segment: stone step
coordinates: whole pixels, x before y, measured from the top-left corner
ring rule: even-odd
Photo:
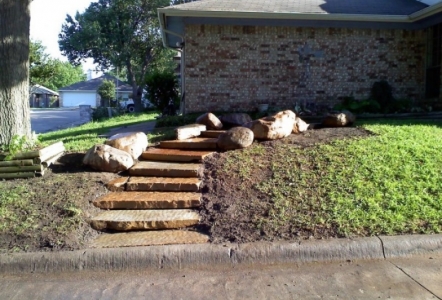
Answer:
[[[126,191],[146,191],[183,192],[198,192],[201,184],[201,180],[197,178],[180,178],[158,177],[131,177],[126,185]]]
[[[96,216],[91,219],[91,225],[94,229],[99,230],[107,229],[120,231],[141,230],[164,229],[172,229],[181,228],[194,225],[199,222],[199,215],[196,211],[188,209],[173,209],[171,210],[115,210],[105,211]]]
[[[93,201],[94,206],[104,209],[176,209],[191,208],[200,206],[201,194],[199,193],[185,192],[116,192],[114,193],[109,193]]]
[[[213,138],[218,138],[220,134],[227,132],[224,130],[205,130],[207,131],[202,131],[201,134],[202,137]]]
[[[215,152],[212,151],[200,151],[190,150],[168,149],[154,148],[150,148],[141,155],[142,158],[146,160],[161,161],[178,162],[182,162],[201,161],[207,156]]]
[[[201,131],[205,131],[206,130],[206,126],[201,124],[189,124],[191,125],[187,125],[179,127],[175,129],[176,137],[176,139],[180,140],[184,140],[190,138],[196,137],[200,135]]]
[[[147,246],[161,245],[182,244],[196,244],[207,243],[209,238],[208,236],[194,231],[174,230],[155,230],[151,231],[132,232],[124,233],[102,234],[92,243],[90,247],[95,248],[107,248],[124,247]]]
[[[147,161],[140,161],[129,170],[129,174],[132,176],[146,176],[169,177],[199,177],[202,172],[202,164],[198,163],[175,163],[169,162]]]
[[[207,138],[194,138],[183,140],[179,140],[161,141],[159,146],[160,148],[177,149],[195,149],[216,150],[217,148],[217,138],[209,138],[205,137]]]
[[[121,177],[114,179],[107,183],[105,185],[108,190],[114,192],[120,192],[125,190],[125,187],[129,177]]]

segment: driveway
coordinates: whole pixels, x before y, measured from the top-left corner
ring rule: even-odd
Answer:
[[[37,134],[78,126],[84,123],[80,117],[80,113],[78,108],[61,108],[57,109],[31,109],[31,126],[33,132],[34,130]]]

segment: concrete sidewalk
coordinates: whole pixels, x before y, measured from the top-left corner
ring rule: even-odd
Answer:
[[[336,239],[309,241],[279,242],[270,243],[260,242],[242,244],[201,244],[119,248],[93,249],[65,252],[24,253],[0,255],[0,274],[7,274],[52,272],[81,271],[85,270],[94,271],[109,271],[175,269],[211,266],[235,266],[259,263],[264,264],[320,262],[330,262],[365,259],[390,259],[400,257],[409,257],[415,255],[431,255],[442,253],[442,234],[437,235],[411,235],[374,237],[350,239]]]

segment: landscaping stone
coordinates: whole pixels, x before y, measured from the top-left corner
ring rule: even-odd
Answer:
[[[219,136],[217,146],[222,150],[231,150],[240,149],[248,147],[252,144],[254,139],[254,135],[252,131],[248,128],[244,127],[235,127],[222,134]]]
[[[309,124],[308,124],[300,118],[298,117],[296,117],[295,122],[292,133],[301,133],[307,131],[309,128]]]
[[[140,230],[163,229],[181,228],[194,225],[199,222],[199,214],[195,211],[187,209],[178,209],[174,210],[119,210],[105,211],[96,216],[91,219],[91,225],[94,229],[99,230],[109,229],[121,231]]]
[[[117,178],[105,184],[106,188],[110,191],[115,192],[120,192],[125,190],[125,186],[129,178],[130,177],[119,177],[121,178]]]
[[[91,248],[109,248],[124,247],[147,246],[167,245],[178,244],[198,244],[207,243],[209,239],[208,235],[193,231],[171,230],[158,231],[154,230],[155,231],[128,232],[109,234],[102,234],[92,243]]]
[[[94,169],[100,171],[118,173],[116,172],[124,171],[128,169],[133,166],[134,162],[132,156],[128,153],[124,151],[114,148],[109,145],[99,144],[94,146],[88,151],[83,159],[83,164],[88,165]]]
[[[351,125],[355,122],[356,118],[354,114],[349,111],[345,110],[344,111],[336,113],[331,113],[326,116],[321,124],[327,127],[343,127]]]
[[[104,209],[176,209],[191,208],[200,206],[201,194],[192,192],[116,192],[114,193],[109,193],[100,197],[93,201],[94,206]]]
[[[164,191],[187,192],[198,192],[201,184],[201,180],[197,178],[181,178],[159,177],[131,177],[126,185],[126,191]]]
[[[113,147],[124,151],[130,154],[134,160],[139,158],[143,151],[145,151],[148,145],[148,140],[146,134],[142,132],[129,132],[127,133],[122,133],[116,134],[110,137],[105,143],[106,144]]]
[[[212,113],[206,113],[200,116],[196,119],[196,123],[205,125],[208,128],[206,129],[218,130],[222,128],[223,126],[222,122]]]
[[[201,133],[201,131],[205,131],[206,130],[206,126],[201,124],[189,124],[191,125],[182,126],[175,129],[176,134],[176,138],[179,140],[184,140],[189,138],[198,137]]]
[[[212,154],[214,151],[199,151],[191,150],[169,149],[154,148],[150,148],[143,153],[141,157],[146,160],[164,161],[177,162],[183,162],[200,161],[204,159],[208,155]]]
[[[217,146],[217,138],[199,137],[201,138],[192,138],[184,140],[161,141],[159,146],[160,148],[177,149],[195,149],[216,150]]]
[[[289,110],[279,112],[272,116],[262,118],[248,123],[243,125],[243,126],[248,128],[252,130],[256,139],[272,140],[284,138],[288,136],[292,133],[294,126],[296,118],[295,113]]]
[[[229,113],[231,114],[227,114],[220,117],[221,122],[226,126],[230,127],[241,126],[252,121],[252,119],[249,114],[243,113]]]
[[[169,162],[147,161],[140,161],[129,170],[129,175],[134,176],[145,176],[168,177],[199,177],[200,173],[202,173],[202,165],[198,163],[179,163]]]

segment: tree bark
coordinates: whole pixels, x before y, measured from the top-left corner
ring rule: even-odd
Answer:
[[[15,134],[31,138],[31,131],[29,101],[29,44],[30,22],[30,4],[31,0],[0,0],[0,145],[5,145],[9,144]]]

